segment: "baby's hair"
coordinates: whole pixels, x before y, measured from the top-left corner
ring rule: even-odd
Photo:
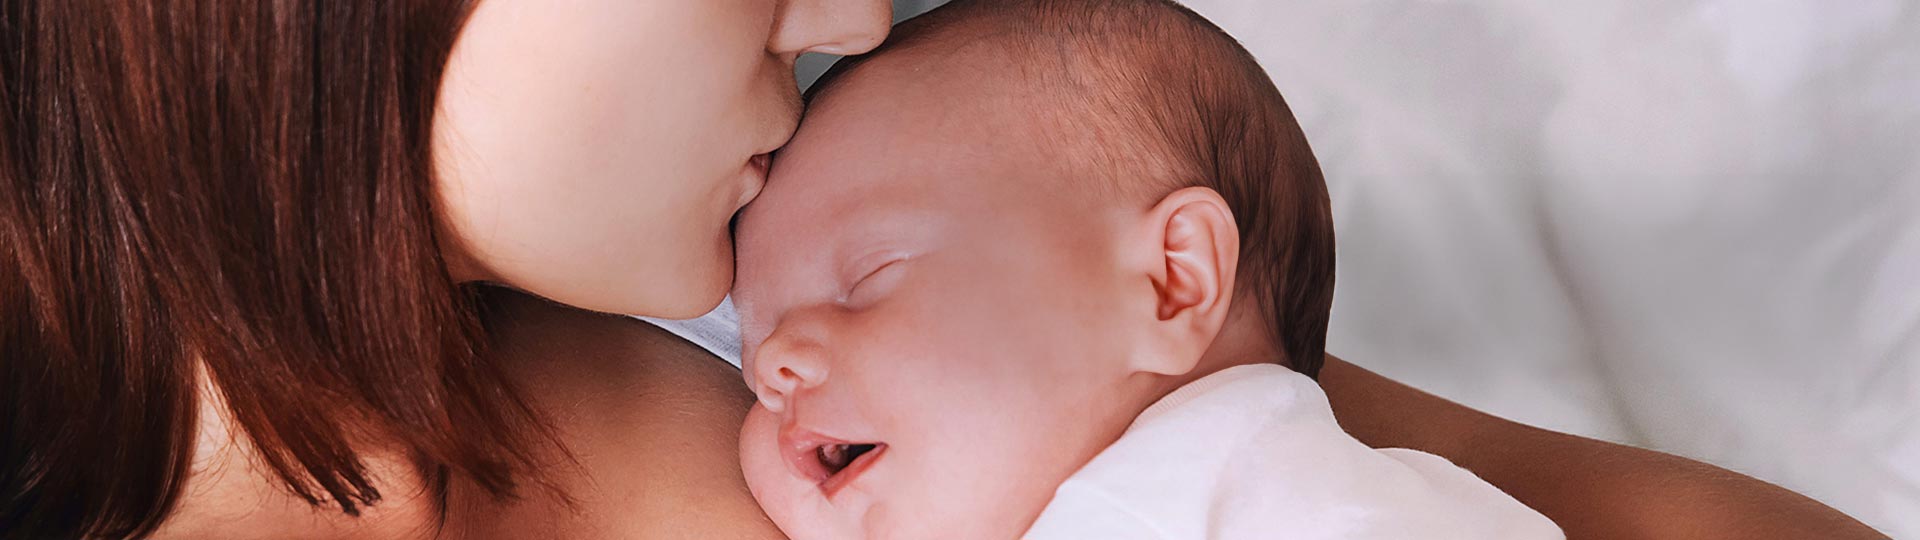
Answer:
[[[1070,168],[1100,191],[1151,205],[1177,189],[1198,186],[1216,190],[1232,210],[1241,238],[1238,299],[1255,301],[1275,346],[1294,370],[1315,377],[1322,363],[1334,280],[1334,235],[1326,185],[1314,155],[1284,99],[1257,61],[1232,37],[1196,13],[1169,0],[960,0],[901,25],[877,52],[836,65],[810,92],[813,99],[826,95],[839,79],[873,58],[915,50],[982,51],[1006,57],[1009,71],[1033,92],[1035,120]]]

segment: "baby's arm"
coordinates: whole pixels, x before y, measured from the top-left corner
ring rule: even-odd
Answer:
[[[1319,379],[1343,428],[1370,446],[1410,448],[1440,455],[1469,470],[1557,522],[1571,539],[1686,538],[1709,539],[1784,538],[1883,539],[1888,537],[1831,508],[1802,495],[1747,476],[1675,456],[1539,429],[1495,417],[1420,391],[1329,356]]]

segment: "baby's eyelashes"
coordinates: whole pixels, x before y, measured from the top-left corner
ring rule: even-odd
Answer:
[[[868,273],[853,284],[842,301],[842,305],[852,308],[864,307],[876,298],[884,296],[897,284],[910,259],[902,257],[891,260]]]

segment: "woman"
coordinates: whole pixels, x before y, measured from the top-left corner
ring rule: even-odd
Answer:
[[[158,2],[5,2],[0,13],[5,175],[0,204],[0,349],[6,359],[2,536],[244,535],[273,537],[334,532],[386,537],[381,527],[420,529],[434,520],[438,480],[496,495],[532,493],[542,478],[532,472],[554,435],[513,389],[512,374],[478,355],[487,341],[470,283],[497,282],[586,308],[665,316],[696,315],[722,298],[732,273],[727,221],[757,190],[765,159],[792,131],[799,113],[791,63],[800,52],[859,53],[884,38],[890,9],[880,0],[592,0],[559,4],[536,0],[280,1],[174,0]]]
[[[770,152],[788,137],[799,115],[790,66],[799,52],[863,53],[885,36],[889,8],[883,0],[287,0],[276,2],[176,0],[153,2],[2,2],[0,8],[0,387],[7,420],[0,432],[0,537],[347,537],[598,536],[777,537],[746,495],[735,460],[734,434],[749,398],[729,367],[655,328],[474,286],[494,282],[586,309],[670,317],[697,314],[720,300],[732,275],[727,220],[756,193]],[[1336,361],[1325,381],[1342,420],[1370,444],[1418,447],[1457,460],[1557,519],[1575,536],[1718,531],[1732,521],[1815,530],[1831,538],[1866,530],[1804,498],[1708,466],[1525,428],[1459,408]]]

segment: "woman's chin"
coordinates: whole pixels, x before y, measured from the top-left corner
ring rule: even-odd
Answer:
[[[666,319],[688,319],[705,315],[718,307],[730,291],[734,275],[734,253],[730,233],[723,231],[715,242],[712,250],[701,263],[686,265],[670,276],[661,276],[643,283],[634,284],[633,291],[652,291],[629,310],[622,312]]]
[[[713,261],[666,271],[651,272],[632,270],[630,274],[607,280],[596,286],[586,287],[575,286],[539,287],[513,283],[507,285],[554,302],[589,311],[612,314],[641,316],[665,319],[692,319],[706,314],[719,306],[729,291],[733,264],[730,245],[725,257],[716,257]]]

